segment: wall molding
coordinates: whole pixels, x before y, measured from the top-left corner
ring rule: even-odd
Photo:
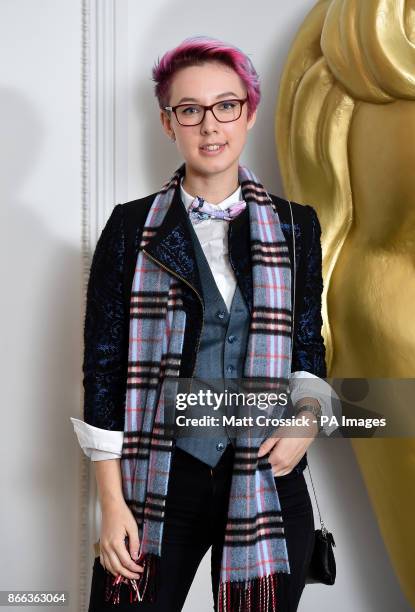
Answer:
[[[127,95],[128,58],[127,35],[128,0],[81,0],[81,174],[81,197],[82,217],[81,238],[83,289],[84,319],[87,287],[91,262],[96,243],[115,204],[126,200],[128,164]],[[79,593],[77,609],[84,612],[88,609],[93,560],[97,553],[96,543],[99,536],[101,515],[97,493],[94,469],[90,460],[82,453],[80,475]],[[80,403],[80,418],[83,419],[83,397]]]

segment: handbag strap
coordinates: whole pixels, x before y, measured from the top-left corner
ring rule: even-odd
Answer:
[[[293,214],[291,202],[292,201],[288,200],[290,208],[291,220],[292,237],[293,255],[293,294],[292,317],[292,337],[291,350],[293,353],[294,340],[295,312],[296,300],[295,302],[296,282],[296,249],[295,236]],[[327,531],[327,530],[322,519],[318,503],[313,481],[311,473],[311,468],[307,459],[307,466],[308,468],[312,486],[317,508],[322,531],[324,535]]]

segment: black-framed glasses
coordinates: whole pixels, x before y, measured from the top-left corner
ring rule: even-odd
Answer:
[[[198,104],[190,103],[164,107],[164,110],[169,111],[174,113],[179,124],[186,126],[193,126],[198,125],[203,122],[206,112],[211,110],[216,120],[223,123],[235,121],[239,119],[241,115],[243,106],[247,99],[234,99],[224,100],[211,105],[206,106]]]

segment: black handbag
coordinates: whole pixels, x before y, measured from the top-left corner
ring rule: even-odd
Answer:
[[[322,520],[312,479],[310,466],[307,464],[320,521],[321,529],[315,530],[315,535],[314,546],[312,555],[306,578],[306,584],[317,583],[322,583],[328,585],[333,585],[336,577],[336,564],[333,549],[335,542],[332,534],[326,528]],[[294,334],[295,295],[296,277],[296,259],[295,236],[293,215],[291,202],[288,200],[290,208],[291,217],[292,235],[293,261],[293,288],[292,311],[292,346],[293,348]]]
[[[325,526],[320,513],[309,464],[308,465],[309,472],[320,521],[321,529],[315,530],[315,538],[313,551],[306,579],[306,584],[317,583],[322,583],[328,585],[333,585],[336,577],[336,564],[333,549],[335,542],[332,533],[329,532]]]

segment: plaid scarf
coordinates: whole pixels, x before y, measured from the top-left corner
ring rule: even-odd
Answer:
[[[119,604],[121,585],[128,585],[131,601],[154,601],[161,550],[164,518],[173,445],[173,434],[166,422],[167,399],[175,391],[167,388],[167,381],[178,381],[186,321],[178,280],[146,253],[145,247],[161,225],[185,170],[184,163],[156,195],[145,222],[136,265],[131,294],[129,348],[124,438],[121,462],[124,497],[138,524],[140,543],[139,563],[145,567],[137,581],[108,573],[106,583],[106,601]],[[247,435],[236,440],[233,471],[222,557],[220,584],[217,599],[219,611],[265,612],[278,609],[278,574],[290,572],[280,504],[271,467],[266,457],[258,458],[258,449],[263,440]],[[249,213],[253,292],[253,307],[243,377],[250,381],[267,380],[274,386],[276,380],[282,380],[287,388],[291,365],[291,271],[289,253],[274,203],[252,171],[239,164],[238,177]]]

